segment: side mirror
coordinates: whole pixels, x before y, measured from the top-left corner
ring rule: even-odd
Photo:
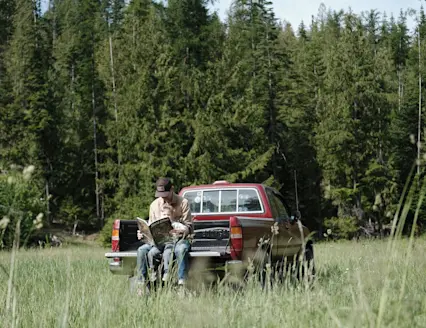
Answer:
[[[301,214],[299,210],[297,210],[293,212],[290,218],[291,223],[294,223],[301,219]]]

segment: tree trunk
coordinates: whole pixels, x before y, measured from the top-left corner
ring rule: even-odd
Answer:
[[[422,94],[421,90],[422,86],[421,71],[421,48],[420,31],[419,29],[418,40],[418,44],[419,72],[419,77],[418,75],[419,83],[419,99],[418,120],[418,127],[417,148],[417,174],[420,174],[420,162],[421,142],[421,122],[422,108],[421,110],[422,104]]]
[[[46,218],[47,222],[51,223],[50,216],[50,211],[49,194],[49,184],[47,179],[45,182],[45,188],[46,206]]]
[[[110,60],[111,76],[112,88],[114,103],[114,110],[116,123],[118,120],[118,114],[116,96],[116,89],[115,78],[114,61],[113,56],[112,37],[110,31],[109,34],[109,44]],[[108,26],[110,29],[110,24],[108,21]]]
[[[94,60],[94,51],[92,54],[92,86],[91,84],[92,90],[92,104],[93,126],[93,131],[94,149],[94,153],[95,175],[95,185],[96,207],[96,213],[98,221],[101,227],[103,227],[103,223],[100,215],[99,186],[98,158],[97,139],[97,132],[96,113],[95,90],[94,83],[95,73],[94,69],[95,65]]]

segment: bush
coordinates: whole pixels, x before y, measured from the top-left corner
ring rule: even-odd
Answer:
[[[111,239],[112,229],[113,223],[115,219],[113,218],[108,218],[103,227],[98,238],[98,241],[105,247],[111,247]]]
[[[42,228],[43,210],[42,193],[38,187],[33,175],[35,168],[34,166],[29,166],[23,169],[23,170],[16,166],[12,166],[7,170],[1,167],[0,168],[0,248],[12,248],[14,240],[19,241],[20,246],[25,245],[28,240],[34,232]]]
[[[348,239],[353,238],[355,234],[358,230],[358,223],[356,218],[352,217],[341,217],[343,218],[336,217],[326,218],[323,225],[327,228],[327,234],[324,236],[327,238]]]

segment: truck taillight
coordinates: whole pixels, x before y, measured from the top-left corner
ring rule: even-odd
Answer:
[[[242,228],[240,223],[237,217],[230,217],[230,244],[231,248],[230,252],[231,254],[231,258],[234,260],[238,260],[241,258],[243,247]]]
[[[120,220],[116,219],[113,223],[112,235],[111,242],[111,248],[113,252],[118,252],[119,250],[119,234],[120,224]]]

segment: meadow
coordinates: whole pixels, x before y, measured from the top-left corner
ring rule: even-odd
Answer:
[[[288,283],[274,286],[273,290],[262,290],[256,285],[248,285],[240,293],[223,285],[213,289],[205,288],[194,293],[181,294],[172,289],[165,289],[148,297],[140,297],[130,293],[126,276],[115,276],[110,273],[104,255],[105,249],[95,245],[54,248],[0,253],[1,272],[0,277],[0,327],[212,327],[426,327],[426,243],[425,239],[415,239],[411,245],[408,239],[395,241],[390,244],[387,240],[333,242],[317,244],[315,248],[317,278],[312,288]],[[14,279],[8,279],[11,273]]]

